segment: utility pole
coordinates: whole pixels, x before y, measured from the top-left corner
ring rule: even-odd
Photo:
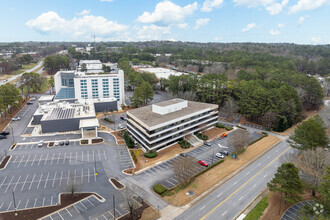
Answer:
[[[18,215],[17,211],[15,198],[14,194],[14,190],[12,189],[13,200],[15,212],[15,216],[17,216]]]
[[[113,212],[114,218],[114,220],[116,219],[115,210],[115,198],[113,194],[113,208],[114,212],[113,210],[114,214]]]

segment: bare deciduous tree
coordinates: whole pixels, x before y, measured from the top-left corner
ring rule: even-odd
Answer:
[[[185,157],[183,157],[179,159],[174,161],[172,164],[172,169],[175,175],[180,184],[186,183],[190,181],[192,176],[192,170],[195,165],[196,167],[197,161],[197,159],[193,157],[189,156]]]
[[[78,190],[82,187],[83,183],[79,182],[80,177],[76,179],[76,178],[73,174],[69,176],[69,179],[67,179],[67,184],[64,189],[64,191],[69,192],[71,195],[73,199],[75,197]]]
[[[181,91],[177,93],[179,94],[174,94],[170,93],[170,97],[175,98],[180,98],[186,100],[192,101],[196,101],[197,100],[197,96],[195,92],[191,91],[181,92]]]
[[[221,111],[227,114],[229,115],[227,116],[232,116],[233,114],[238,112],[239,108],[237,104],[233,98],[231,97],[226,101],[225,102],[222,108],[221,107]]]
[[[228,143],[229,145],[234,147],[237,154],[239,152],[249,143],[250,139],[249,133],[248,131],[238,130],[236,131],[234,131],[228,141]]]
[[[277,117],[276,118],[277,114],[276,113],[272,111],[269,111],[265,113],[260,119],[260,123],[267,128],[270,129],[275,125]]]
[[[2,153],[1,151],[0,158],[0,162],[6,158],[7,155],[8,157],[8,150],[6,149],[4,149]]]

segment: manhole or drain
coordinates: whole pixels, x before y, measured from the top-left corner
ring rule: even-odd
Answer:
[[[189,191],[185,194],[188,195],[190,197],[194,196],[196,193],[193,191]]]

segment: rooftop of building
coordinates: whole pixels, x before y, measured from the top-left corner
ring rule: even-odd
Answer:
[[[38,100],[39,102],[46,101],[52,101],[54,99],[54,95],[45,95],[41,96]]]
[[[172,105],[176,108],[177,104],[183,102],[187,102],[185,107],[181,108],[177,108],[178,110],[174,109],[174,111],[169,111],[169,113],[162,114],[156,113],[153,110],[154,106],[151,105],[131,110],[127,111],[127,115],[131,116],[135,120],[144,126],[148,129],[161,124],[166,123],[177,120],[186,116],[194,114],[202,111],[209,110],[214,110],[218,108],[218,105],[213,104],[196,102],[192,101],[188,101],[180,99],[174,99],[154,104],[161,108],[165,108],[165,112]]]
[[[40,120],[54,120],[63,119],[78,118],[95,117],[95,111],[93,102],[85,100],[78,100],[73,102],[59,101],[50,102],[40,105],[34,115],[43,115],[42,119]]]
[[[100,60],[80,60],[79,65],[80,63],[80,65],[84,63],[87,64],[102,64]]]
[[[153,73],[155,74],[157,78],[163,78],[168,79],[170,75],[178,76],[186,73],[180,72],[178,72],[174,70],[163,68],[138,68],[138,71],[141,72],[146,72]]]

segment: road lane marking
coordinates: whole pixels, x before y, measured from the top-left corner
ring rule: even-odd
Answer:
[[[30,184],[29,189],[30,190],[32,186],[33,181],[34,183],[34,179],[36,175],[35,173]]]
[[[228,212],[226,211],[221,215],[223,216]]]
[[[200,207],[200,210],[204,209],[206,206],[205,204],[201,209]]]
[[[237,189],[229,196],[215,207],[209,212],[200,219],[203,220],[207,217],[212,213],[220,206],[230,198],[234,195],[246,185],[252,180],[259,174],[263,171],[275,161],[287,151],[290,149],[290,146],[289,146],[275,158],[259,171],[247,181]]]
[[[23,189],[29,176],[28,174],[25,180],[21,189],[22,192],[23,190]]]

